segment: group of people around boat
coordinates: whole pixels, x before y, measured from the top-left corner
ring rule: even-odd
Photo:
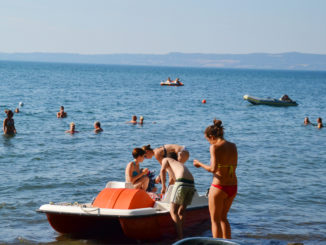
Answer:
[[[308,117],[305,117],[304,120],[304,125],[311,125],[315,126],[320,129],[324,127],[323,125],[322,118],[320,117],[317,118],[317,124],[315,124],[311,123]]]
[[[150,145],[146,145],[141,148],[135,148],[132,152],[133,160],[127,164],[125,172],[126,182],[132,183],[135,188],[142,189],[146,191],[157,191],[156,187],[150,186],[151,181],[155,184],[162,183],[161,194],[164,195],[167,189],[166,172],[169,176],[168,185],[174,186],[171,193],[170,214],[172,219],[175,224],[178,237],[182,239],[183,233],[182,226],[186,207],[191,204],[195,191],[194,177],[184,163],[189,159],[190,154],[186,147],[175,144],[168,144],[152,149]],[[237,193],[237,181],[236,172],[238,155],[236,144],[224,140],[224,132],[221,120],[214,120],[214,124],[206,128],[205,133],[205,137],[210,144],[210,156],[211,160],[210,164],[205,164],[196,159],[192,163],[197,168],[201,168],[213,174],[213,180],[209,190],[208,199],[209,210],[211,219],[213,237],[227,238],[231,238],[231,229],[227,218],[227,214]],[[147,176],[150,172],[147,168],[141,169],[139,165],[145,160],[154,157],[161,165],[160,173],[154,180]]]

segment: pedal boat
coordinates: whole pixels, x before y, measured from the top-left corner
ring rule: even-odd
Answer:
[[[183,83],[179,81],[180,82],[168,81],[163,82],[163,81],[159,84],[162,86],[184,86],[184,84]]]
[[[53,203],[42,205],[36,212],[45,213],[50,224],[56,232],[77,236],[88,236],[96,235],[113,238],[124,237],[137,240],[157,240],[163,238],[171,238],[176,236],[175,228],[169,212],[170,208],[170,199],[172,186],[169,187],[167,192],[161,200],[154,200],[150,197],[150,193],[137,189],[132,189],[131,183],[117,182],[108,182],[105,188],[100,192],[92,203],[86,203],[82,204],[74,203]],[[208,198],[204,195],[199,196],[196,191],[191,204],[187,208],[184,223],[184,230],[193,229],[209,221]]]
[[[278,106],[295,106],[299,105],[295,102],[297,101],[284,101],[279,99],[271,98],[259,98],[247,95],[244,95],[244,100],[246,100],[252,104],[255,105],[261,105]]]

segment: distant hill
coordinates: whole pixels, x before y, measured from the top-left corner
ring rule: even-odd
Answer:
[[[193,67],[232,68],[257,69],[269,69],[292,70],[315,70],[326,71],[326,55],[308,54],[292,52],[292,53],[269,54],[265,53],[241,54],[204,54],[196,53],[192,54],[180,53],[156,54],[111,54],[89,55],[62,53],[0,53],[0,60],[5,61],[22,61],[45,62],[83,63],[92,64],[136,65],[147,66]]]

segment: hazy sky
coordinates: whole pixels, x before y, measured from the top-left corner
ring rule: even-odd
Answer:
[[[162,54],[172,52],[197,53],[230,53],[239,54],[259,52],[272,53],[290,52],[294,51],[307,53],[326,54],[326,0],[154,0],[0,0],[0,52],[53,52],[91,54],[131,53],[156,54]]]

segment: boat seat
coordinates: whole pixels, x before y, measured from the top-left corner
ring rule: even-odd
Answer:
[[[134,189],[134,188],[132,184],[133,183],[127,182],[111,181],[110,181],[106,184],[105,188],[121,188]]]

